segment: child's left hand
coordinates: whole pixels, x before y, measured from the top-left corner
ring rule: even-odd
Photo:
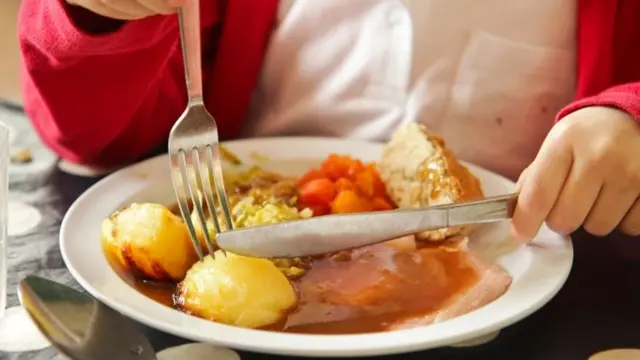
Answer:
[[[569,114],[550,131],[535,160],[523,173],[518,182],[520,193],[517,206],[512,222],[512,233],[516,239],[527,241],[533,238],[545,221],[552,230],[567,235],[582,225],[591,234],[603,236],[617,228],[630,235],[640,235],[640,124],[624,111],[606,107],[588,107]]]

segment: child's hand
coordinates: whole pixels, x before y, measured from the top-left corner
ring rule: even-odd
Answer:
[[[550,131],[535,160],[521,176],[517,184],[521,192],[512,223],[512,233],[518,240],[531,240],[544,222],[555,231],[565,234],[571,233],[582,225],[591,234],[604,236],[618,227],[624,232],[633,235],[640,235],[640,124],[624,112],[609,107],[589,107],[577,111],[565,117]]]
[[[180,7],[185,0],[65,0],[68,4],[84,8],[104,17],[120,20],[134,20],[143,18],[154,15],[163,14],[170,14],[175,12],[177,7]]]

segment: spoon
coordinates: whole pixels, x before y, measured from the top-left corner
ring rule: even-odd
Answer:
[[[20,282],[18,289],[20,300],[34,322],[43,333],[60,353],[72,359],[83,360],[157,360],[156,355],[150,343],[132,321],[106,306],[87,294],[50,280],[35,276],[28,276]]]

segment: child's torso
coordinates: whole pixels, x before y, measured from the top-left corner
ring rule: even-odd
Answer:
[[[490,0],[324,0],[286,0],[281,4],[281,22],[271,41],[253,108],[244,134],[256,136],[291,134],[340,136],[384,141],[399,124],[417,120],[441,134],[460,157],[514,178],[531,162],[553,122],[555,113],[573,97],[575,78],[575,40],[576,2],[551,0],[496,1]]]

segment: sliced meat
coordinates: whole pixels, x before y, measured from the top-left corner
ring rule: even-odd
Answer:
[[[443,139],[428,132],[424,126],[412,123],[397,130],[388,144],[385,146],[381,160],[378,164],[378,170],[390,196],[400,208],[413,208],[452,203],[460,201],[484,198],[480,182],[467,168],[460,163],[451,150],[447,148]],[[418,240],[428,240],[439,241],[455,235],[467,233],[463,227],[454,227],[425,232],[417,235]]]
[[[391,330],[397,328],[421,326],[451,318],[472,311],[493,301],[506,291],[511,281],[510,275],[498,267],[487,264],[469,252],[465,247],[466,239],[458,238],[442,245],[436,244],[416,250],[397,249],[396,243],[381,244],[355,250],[344,255],[319,260],[298,284],[300,307],[288,318],[285,329],[291,332],[331,334],[361,333]]]
[[[480,276],[477,282],[465,292],[455,297],[446,305],[437,312],[423,317],[419,317],[402,320],[391,326],[391,329],[397,329],[410,328],[427,325],[437,322],[447,320],[462,315],[466,314],[482,307],[492,302],[504,294],[508,289],[512,280],[509,274],[497,265],[491,265],[470,253],[468,261],[476,270]]]

